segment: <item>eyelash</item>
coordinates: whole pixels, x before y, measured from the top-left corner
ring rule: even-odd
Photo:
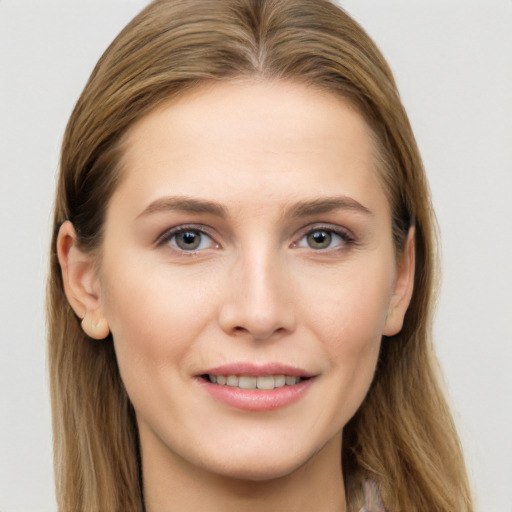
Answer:
[[[356,245],[356,240],[349,230],[346,229],[339,226],[335,226],[326,224],[318,224],[316,225],[310,226],[304,230],[298,242],[295,242],[292,246],[296,248],[304,248],[319,252],[330,251],[340,251],[348,248],[346,246]],[[301,246],[300,243],[309,236],[310,236],[316,233],[323,233],[328,234],[331,238],[331,243],[333,237],[339,237],[339,246],[334,247],[316,248],[310,246],[306,240],[306,246]]]
[[[184,233],[193,233],[200,236],[202,238],[206,236],[211,240],[215,248],[220,248],[219,244],[215,242],[214,237],[210,234],[208,229],[204,226],[192,225],[182,225],[169,229],[159,236],[155,243],[156,246],[162,246],[166,244],[171,245],[171,241],[178,235]],[[177,252],[182,253],[195,254],[203,249],[186,250],[179,247],[171,247]]]
[[[290,246],[293,248],[305,248],[320,252],[342,250],[351,245],[355,245],[357,242],[349,230],[336,226],[321,224],[317,224],[304,229],[299,239]],[[188,250],[176,246],[172,246],[171,241],[180,234],[189,232],[200,236],[200,244],[203,237],[208,237],[216,250],[221,247],[215,240],[213,236],[205,226],[191,225],[181,225],[170,229],[159,236],[155,243],[156,246],[170,245],[176,252],[184,254],[196,254],[205,248],[200,248]],[[315,248],[310,246],[306,240],[306,246],[300,245],[303,240],[316,233],[324,233],[330,236],[330,242],[332,242],[333,236],[340,239],[339,243],[340,247],[327,247]]]

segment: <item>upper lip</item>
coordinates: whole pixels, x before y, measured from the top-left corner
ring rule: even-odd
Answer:
[[[306,378],[313,377],[313,374],[301,368],[291,365],[278,363],[278,362],[265,363],[243,362],[233,362],[210,368],[200,373],[203,375],[238,375],[259,376],[282,375]]]

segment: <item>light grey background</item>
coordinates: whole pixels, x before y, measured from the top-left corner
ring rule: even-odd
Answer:
[[[421,149],[428,172],[441,231],[444,279],[435,327],[436,344],[456,416],[481,511],[512,511],[512,332],[512,208],[510,199],[512,182],[512,0],[346,0],[341,2],[377,41],[392,66]],[[45,512],[55,510],[52,475],[50,415],[45,361],[44,284],[47,262],[50,216],[59,148],[66,120],[97,58],[127,21],[147,3],[142,0],[31,0],[0,0],[0,475],[0,512]]]

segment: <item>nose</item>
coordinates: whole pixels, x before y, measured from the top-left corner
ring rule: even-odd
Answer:
[[[222,305],[219,316],[219,322],[222,329],[230,335],[246,335],[255,340],[265,340],[295,331],[296,325],[295,311],[292,299],[293,292],[287,270],[277,255],[260,253],[245,258],[241,258],[236,262],[235,267],[228,278],[225,300]]]

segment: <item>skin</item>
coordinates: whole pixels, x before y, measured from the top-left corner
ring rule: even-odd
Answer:
[[[77,248],[71,223],[62,226],[58,246],[66,293],[89,336],[100,339],[112,332],[121,375],[136,412],[141,442],[145,499],[147,512],[195,510],[346,510],[340,461],[342,429],[363,401],[375,371],[382,336],[399,332],[412,292],[414,250],[411,231],[402,257],[397,261],[391,235],[391,213],[375,164],[371,133],[361,116],[343,98],[290,82],[238,81],[201,87],[153,111],[131,128],[124,141],[123,178],[107,208],[104,241],[99,255],[84,254]],[[304,396],[288,406],[269,411],[244,411],[227,405],[207,394],[197,375],[220,364],[244,361],[262,363],[276,362],[304,369],[314,377]],[[197,250],[183,249],[168,230],[184,224],[193,236],[203,233]],[[191,211],[191,199],[215,203],[216,211]],[[309,234],[327,232],[327,245],[318,244]]]

